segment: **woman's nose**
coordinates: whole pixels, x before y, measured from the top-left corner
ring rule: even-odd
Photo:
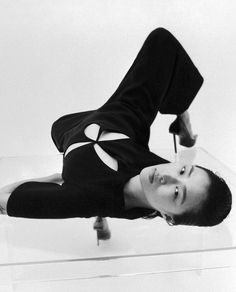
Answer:
[[[179,181],[178,179],[173,176],[169,175],[162,175],[160,179],[160,182],[163,184],[169,184],[178,183]]]

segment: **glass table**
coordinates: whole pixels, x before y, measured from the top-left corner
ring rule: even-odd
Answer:
[[[233,207],[229,216],[219,225],[211,227],[178,226],[170,227],[162,218],[130,220],[107,218],[112,235],[110,240],[101,242],[97,247],[96,233],[93,229],[94,218],[85,219],[81,218],[65,219],[32,219],[16,218],[5,216],[0,216],[0,283],[24,283],[45,281],[97,279],[107,277],[120,277],[130,275],[161,273],[172,271],[194,270],[198,272],[205,268],[228,267],[234,264],[234,251],[236,247],[236,224],[235,203],[233,199]],[[0,186],[16,181],[44,176],[61,171],[62,167],[62,154],[43,156],[5,157],[0,158]],[[201,165],[219,173],[228,183],[233,195],[236,193],[236,174],[201,147],[179,151],[177,156],[173,156],[173,151],[169,149],[154,149],[156,154],[171,161],[179,160]]]

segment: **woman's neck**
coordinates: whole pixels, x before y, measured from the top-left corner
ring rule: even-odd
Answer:
[[[124,195],[125,205],[125,209],[128,209],[137,207],[148,208],[152,208],[146,199],[142,186],[139,175],[137,175],[133,177],[124,185]]]

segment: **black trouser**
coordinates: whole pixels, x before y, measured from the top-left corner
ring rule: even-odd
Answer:
[[[203,82],[203,78],[195,66],[187,53],[179,42],[170,32],[163,28],[157,28],[151,32],[148,36],[129,70],[112,96],[98,110],[105,108],[109,103],[121,101],[130,106],[133,110],[137,109],[138,114],[149,118],[149,126],[153,121],[158,111],[164,114],[180,114],[187,110],[201,86]],[[63,152],[62,146],[62,138],[64,133],[80,123],[85,117],[94,112],[94,110],[73,113],[61,117],[53,123],[51,133],[52,138],[59,151]]]

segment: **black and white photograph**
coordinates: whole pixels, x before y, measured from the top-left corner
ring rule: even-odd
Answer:
[[[235,211],[236,181],[236,46],[235,3],[231,0],[221,1],[125,0],[0,0],[0,131],[1,135],[0,152],[0,292],[65,292],[111,292],[127,291],[143,292],[155,290],[165,292],[236,292],[236,216]]]

